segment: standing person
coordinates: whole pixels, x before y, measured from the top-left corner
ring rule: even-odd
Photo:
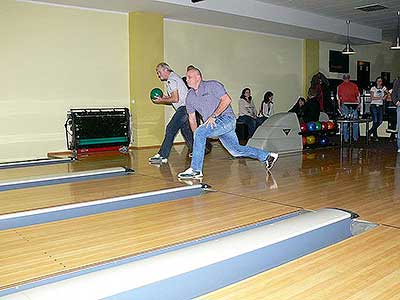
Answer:
[[[267,91],[264,95],[263,101],[262,101],[260,109],[257,120],[257,127],[263,124],[264,121],[274,114],[274,106],[273,97],[274,95],[271,91]]]
[[[247,125],[249,138],[253,136],[255,129],[256,131],[256,126],[257,112],[254,104],[252,100],[251,92],[250,88],[246,88],[242,90],[242,91],[239,102],[239,116],[238,121],[240,121],[246,124]]]
[[[200,69],[194,68],[187,71],[187,80],[188,84],[191,88],[187,97],[186,108],[188,112],[190,125],[194,133],[194,138],[193,155],[190,168],[183,172],[178,174],[178,177],[183,179],[202,178],[203,176],[202,170],[204,159],[204,147],[207,137],[218,137],[223,145],[230,153],[233,157],[249,157],[257,159],[265,164],[267,171],[271,169],[278,158],[278,153],[269,153],[263,150],[247,146],[241,146],[235,133],[236,121],[235,115],[231,106],[231,99],[224,87],[219,81],[203,81]],[[195,112],[197,111],[201,114],[205,123],[197,127]]]
[[[398,148],[397,152],[400,153],[400,77],[396,79],[393,84],[392,93],[391,97],[393,102],[397,107],[397,150]]]
[[[358,110],[360,106],[360,95],[359,91],[358,86],[350,81],[350,75],[346,73],[343,77],[343,82],[338,87],[338,106],[341,112],[346,116],[348,116],[353,119],[358,119]],[[359,123],[353,123],[353,140],[358,142],[359,136]],[[348,124],[343,122],[343,134],[345,142],[349,142],[349,137]]]
[[[383,86],[383,82],[382,77],[378,76],[376,80],[375,85],[370,91],[371,103],[370,107],[372,115],[373,125],[371,129],[371,134],[375,141],[379,141],[377,131],[379,127],[383,121],[383,106],[384,102],[387,98],[387,90],[385,86]]]
[[[149,158],[149,162],[154,163],[166,163],[168,159],[174,140],[179,130],[180,130],[187,144],[190,153],[192,152],[193,144],[193,134],[190,128],[186,108],[186,99],[188,88],[180,76],[175,73],[167,63],[163,62],[157,65],[156,72],[160,80],[166,82],[167,94],[162,97],[158,98],[153,101],[156,104],[163,104],[172,105],[176,111],[167,125],[163,142],[157,154]]]

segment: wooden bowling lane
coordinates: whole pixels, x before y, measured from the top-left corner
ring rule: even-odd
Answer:
[[[317,209],[323,207],[338,207],[352,210],[360,214],[362,218],[373,222],[400,227],[400,157],[391,148],[351,149],[341,150],[337,148],[311,151],[311,152],[281,156],[270,174],[266,173],[263,165],[259,161],[248,159],[230,159],[228,154],[220,147],[215,146],[211,155],[206,157],[204,169],[205,176],[204,180],[218,190],[270,202],[309,209]],[[163,166],[158,169],[142,169],[141,172],[157,177],[164,178],[164,173],[175,174],[186,167],[185,162],[178,158],[173,157],[167,166]],[[165,179],[172,176],[165,174]]]
[[[295,211],[293,208],[218,192],[213,192],[190,198],[138,207],[79,218],[32,226],[10,230],[0,231],[0,238],[2,242],[4,237],[17,239],[21,238],[24,242],[17,243],[11,248],[8,243],[0,243],[0,259],[10,258],[7,262],[0,264],[0,289],[57,273],[79,269],[83,267],[137,254],[182,242],[197,239],[208,235],[243,226]],[[26,266],[35,265],[30,272],[26,270]]]
[[[335,300],[339,299],[354,300],[358,299],[369,300],[389,300],[400,299],[400,229],[381,226],[372,230],[276,268],[249,278],[245,280],[200,297],[196,300],[289,300]]]
[[[84,181],[55,185],[46,186],[6,191],[0,192],[0,214],[3,214],[40,208],[90,201],[132,194],[136,194],[146,192],[182,186],[182,183],[178,183],[170,182],[166,180],[137,174],[128,175],[95,180]]]

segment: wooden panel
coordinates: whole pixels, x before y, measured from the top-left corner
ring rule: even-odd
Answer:
[[[327,300],[345,299],[350,300],[360,299],[367,300],[378,300],[400,299],[400,230],[388,227],[380,227],[294,261],[209,294],[198,298],[210,300],[275,300],[318,300],[322,299]]]
[[[16,229],[17,234],[38,249],[45,249],[46,254],[61,264],[58,271],[77,269],[85,266],[136,254],[185,241],[196,239],[211,234],[257,222],[290,212],[295,210],[287,207],[216,192],[182,200],[139,207],[68,220]],[[23,282],[32,278],[46,276],[53,273],[52,265],[43,263],[40,268],[35,268],[27,277],[25,273],[13,273],[12,269],[6,268],[9,276],[2,281],[2,286]],[[38,260],[35,255],[30,256],[31,250],[26,245],[16,246],[11,248],[6,244],[0,243],[0,254],[7,250],[7,255],[13,257],[15,253],[23,253],[27,254],[18,259],[19,266],[13,266],[17,269],[32,264],[32,260]],[[0,232],[0,241],[4,233],[9,235],[9,231]]]
[[[27,279],[25,280],[30,280],[34,278],[35,271],[44,267],[50,272],[58,271],[63,269],[63,266],[53,258],[48,255],[45,250],[40,245],[36,245],[23,237],[13,230],[9,230],[7,231],[0,231],[0,286],[3,286],[10,282],[14,282],[14,278],[22,277]],[[25,264],[21,264],[21,261],[25,261]]]

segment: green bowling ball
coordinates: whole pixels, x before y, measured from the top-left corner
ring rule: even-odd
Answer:
[[[150,97],[153,102],[154,100],[163,96],[163,93],[161,89],[157,88],[153,88],[150,93]]]

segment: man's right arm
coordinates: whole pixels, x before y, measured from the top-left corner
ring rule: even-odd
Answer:
[[[189,117],[189,121],[190,127],[193,132],[197,129],[197,125],[196,114],[194,111],[193,113],[189,113],[188,115]]]

